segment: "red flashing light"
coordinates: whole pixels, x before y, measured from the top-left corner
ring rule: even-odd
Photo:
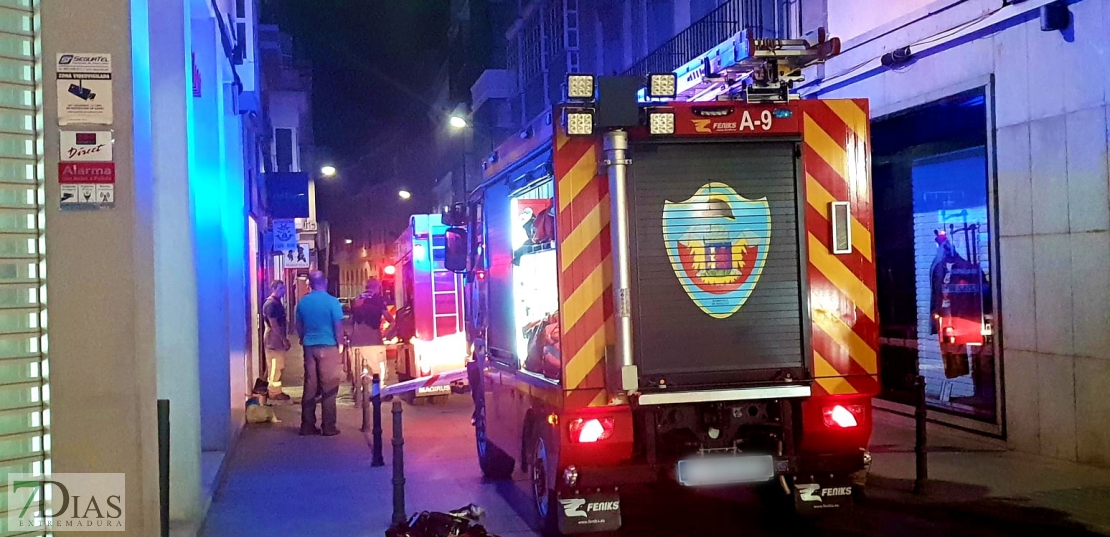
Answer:
[[[383,272],[386,275],[394,275],[396,272],[396,267],[393,265],[388,265],[384,267]]]
[[[486,275],[485,271],[479,270],[480,271],[476,271],[476,276],[478,280],[485,280],[486,276]]]
[[[568,425],[571,441],[581,443],[593,443],[607,439],[612,436],[614,428],[614,418],[578,418],[571,421]]]
[[[850,428],[857,427],[859,422],[857,418],[862,416],[863,410],[861,406],[857,405],[836,405],[831,407],[825,407],[823,411],[825,426],[832,428]]]

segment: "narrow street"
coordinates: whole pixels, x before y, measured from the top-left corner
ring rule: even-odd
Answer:
[[[1056,467],[1056,476],[1045,477],[1034,499],[990,497],[988,487],[945,481],[933,481],[925,498],[911,494],[912,480],[897,477],[913,453],[897,443],[905,436],[880,424],[872,442],[877,452],[867,501],[848,514],[789,524],[765,516],[757,499],[747,492],[696,493],[673,486],[630,491],[623,501],[624,523],[620,536],[795,535],[925,537],[948,536],[1030,536],[1097,535],[1051,505],[1087,514],[1089,524],[1101,524],[1102,531],[1110,532],[1110,517],[1102,507],[1110,504],[1110,472],[1095,469],[1085,479],[1091,486],[1068,486],[1053,490],[1055,482],[1085,483],[1071,475],[1082,467]],[[325,535],[336,537],[383,536],[392,513],[389,405],[383,405],[386,467],[372,468],[368,437],[359,431],[361,416],[344,387],[339,402],[340,437],[298,437],[299,404],[274,405],[281,423],[248,426],[230,459],[223,483],[218,486],[202,535],[206,537],[267,537]],[[449,510],[472,502],[487,510],[483,523],[495,536],[535,536],[529,485],[518,471],[513,482],[484,481],[477,464],[470,421],[471,398],[454,395],[443,405],[404,406],[406,505],[409,514],[421,510]],[[1052,466],[1026,469],[1012,453],[987,450],[961,452],[960,442],[937,438],[935,475],[942,476],[963,464],[982,470],[965,481],[991,477],[991,467],[1015,466],[1010,479],[1014,486],[1027,485]],[[300,384],[300,363],[290,364],[290,384]]]

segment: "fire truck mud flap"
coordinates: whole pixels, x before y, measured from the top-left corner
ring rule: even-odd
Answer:
[[[851,507],[853,503],[852,485],[848,478],[834,480],[830,483],[807,482],[803,479],[796,479],[793,489],[793,493],[796,512],[803,516],[820,514],[839,511]]]
[[[560,497],[558,501],[558,526],[561,534],[572,534],[616,531],[622,526],[620,498],[618,493],[614,492],[610,493],[604,492],[571,497]]]

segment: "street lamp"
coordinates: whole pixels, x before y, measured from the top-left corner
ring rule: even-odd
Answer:
[[[344,243],[349,245],[352,244],[353,244],[353,239],[348,238],[344,240]]]
[[[410,192],[406,190],[402,190],[398,191],[398,197],[403,200],[407,200],[411,198],[412,196],[411,192]]]
[[[468,127],[468,122],[465,117],[456,114],[451,116],[449,120],[450,126],[455,129],[463,129]]]
[[[329,165],[325,165],[320,169],[321,174],[325,177],[332,177],[336,175],[337,169],[333,166]]]

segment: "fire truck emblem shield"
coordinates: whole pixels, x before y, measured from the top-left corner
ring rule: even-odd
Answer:
[[[691,198],[680,202],[665,201],[662,222],[663,237],[670,262],[677,278],[692,301],[706,314],[718,319],[728,318],[741,309],[758,283],[768,252],[771,228],[770,208],[766,198],[748,200],[724,183],[712,182],[702,186]]]

